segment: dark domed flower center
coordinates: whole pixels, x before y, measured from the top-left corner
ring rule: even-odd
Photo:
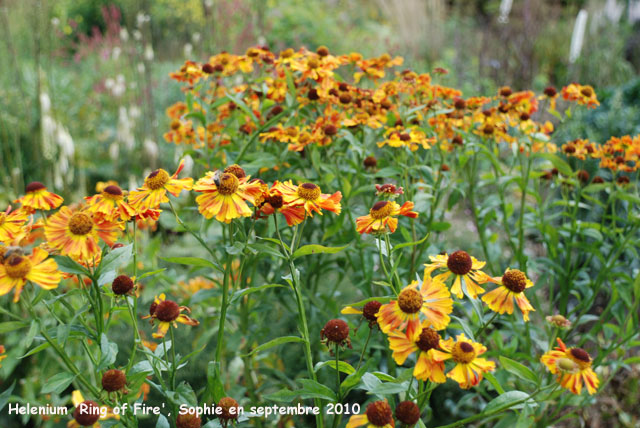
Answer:
[[[220,183],[218,186],[218,192],[223,195],[230,195],[234,194],[237,190],[239,186],[239,181],[237,177],[232,173],[223,173],[220,179]]]
[[[466,275],[471,271],[472,267],[472,260],[468,253],[464,251],[460,250],[451,254],[448,258],[447,262],[447,266],[451,272],[457,275]]]
[[[237,401],[230,397],[225,397],[219,400],[218,406],[221,410],[219,415],[218,415],[220,419],[226,420],[233,419],[237,419],[239,411],[238,410],[239,405]]]
[[[382,219],[388,217],[393,211],[393,203],[386,201],[379,201],[374,204],[370,210],[370,216],[375,219]]]
[[[31,269],[32,265],[31,261],[27,258],[19,255],[11,255],[4,265],[7,274],[10,278],[17,279],[23,279],[27,276]]]
[[[161,321],[166,322],[170,322],[175,321],[178,317],[180,313],[180,309],[179,305],[175,302],[170,300],[166,300],[159,303],[155,309],[154,313],[156,318]]]
[[[526,287],[527,283],[527,279],[524,273],[516,269],[506,271],[502,278],[502,283],[506,288],[515,293],[521,293]]]
[[[369,423],[377,427],[382,427],[393,422],[393,415],[391,409],[389,405],[386,401],[377,401],[368,405],[365,413],[367,417]]]
[[[396,417],[399,421],[408,426],[412,426],[416,424],[420,418],[420,409],[414,402],[410,401],[404,401],[399,403],[396,407],[395,412]]]
[[[284,203],[283,197],[280,195],[273,195],[268,198],[267,202],[275,209],[279,209],[283,207]]]
[[[470,343],[466,342],[457,342],[454,346],[452,350],[452,357],[455,363],[467,364],[474,360],[476,353],[474,347]]]
[[[72,215],[69,221],[69,229],[72,234],[81,236],[89,234],[93,228],[93,222],[90,216],[84,213],[80,212]]]
[[[403,290],[398,297],[398,306],[403,312],[411,314],[419,312],[423,305],[423,298],[420,292],[412,288]]]
[[[588,87],[585,87],[580,90],[581,94],[586,97],[590,97],[593,95],[593,91],[592,89]]]
[[[99,419],[100,415],[99,407],[97,403],[93,401],[87,400],[79,404],[74,410],[73,417],[78,424],[82,426],[91,426],[96,423]]]
[[[321,193],[321,188],[316,185],[312,183],[303,183],[298,187],[297,191],[297,195],[303,199],[310,201],[314,201],[320,197]]]
[[[26,193],[35,192],[39,190],[46,189],[46,187],[40,182],[32,182],[28,184],[25,189]]]
[[[117,295],[123,295],[127,293],[132,290],[134,286],[134,282],[129,276],[125,275],[120,275],[113,280],[112,287],[112,291]]]
[[[375,300],[366,303],[363,308],[363,315],[367,320],[372,321],[377,321],[377,314],[381,306],[381,302]]]
[[[421,351],[426,352],[430,350],[430,349],[434,349],[438,348],[440,339],[439,335],[436,331],[431,328],[424,328],[421,333],[419,339],[416,344]]]
[[[108,185],[110,186],[106,186],[103,190],[103,196],[104,196],[111,199],[121,199],[123,195],[123,193],[120,187],[116,185]]]
[[[102,378],[101,382],[104,390],[108,392],[113,392],[121,390],[125,386],[126,382],[126,377],[123,371],[115,369],[112,369],[105,372]]]
[[[349,328],[346,322],[342,320],[338,319],[332,319],[327,322],[322,330],[321,335],[322,336],[328,339],[328,341],[339,344],[346,340],[349,334]]]
[[[225,168],[223,172],[232,174],[238,178],[239,179],[246,177],[246,174],[243,168],[236,164],[234,164]]]
[[[165,184],[169,181],[170,177],[168,173],[163,169],[157,169],[148,175],[146,179],[145,178],[145,183],[148,188],[152,190],[157,190],[163,188]]]

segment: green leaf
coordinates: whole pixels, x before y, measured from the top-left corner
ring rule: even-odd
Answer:
[[[37,346],[19,358],[20,359],[22,359],[37,353],[51,346],[48,342],[45,342]]]
[[[207,368],[207,392],[213,399],[213,401],[217,403],[219,400],[225,396],[224,386],[221,379],[220,370],[220,362],[209,361]]]
[[[506,370],[524,380],[527,380],[535,384],[538,384],[539,378],[531,369],[516,361],[503,356],[499,356],[500,363]]]
[[[0,323],[0,334],[9,332],[22,328],[26,327],[28,325],[26,322],[18,321],[8,321],[6,322]]]
[[[529,405],[538,405],[533,400],[529,399],[529,394],[516,390],[503,393],[488,403],[482,412],[487,414],[497,410],[504,410],[512,408],[519,409],[523,407],[526,402]]]
[[[423,238],[417,241],[409,242],[398,244],[392,248],[392,253],[398,250],[406,247],[419,245],[421,244],[429,238],[430,234],[431,233],[427,233]]]
[[[340,372],[344,373],[348,375],[355,373],[355,368],[348,363],[344,361],[338,361],[338,367]],[[317,372],[321,368],[326,366],[331,367],[334,371],[336,368],[336,360],[328,360],[330,361],[318,362],[314,368],[314,372]]]
[[[60,271],[76,275],[81,274],[79,275],[84,275],[88,276],[89,272],[85,268],[68,257],[62,256],[53,256],[56,262]]]
[[[309,379],[301,379],[299,382],[302,384],[303,388],[298,391],[302,399],[315,398],[326,399],[332,401],[337,401],[335,394],[330,388],[313,380]]]
[[[334,254],[339,252],[343,250],[349,246],[335,247],[326,247],[321,245],[313,244],[311,245],[306,245],[302,247],[295,251],[293,255],[293,259],[304,256],[312,254],[324,253],[329,254]]]
[[[500,394],[504,394],[505,392],[504,390],[498,381],[492,373],[488,372],[484,374],[484,376],[491,384],[494,388],[497,393]]]
[[[59,394],[63,392],[71,383],[75,377],[75,375],[71,373],[67,372],[63,372],[55,375],[48,379],[44,385],[41,390],[41,394],[45,394],[50,393]]]
[[[0,411],[2,411],[8,401],[15,386],[15,379],[10,386],[4,391],[0,395]]]
[[[136,278],[138,281],[143,279],[157,274],[162,272],[166,270],[166,268],[156,270],[147,272],[143,274]]]
[[[160,414],[158,417],[158,419],[155,428],[171,428],[171,427],[168,420],[167,419],[164,415]]]
[[[263,351],[271,348],[285,343],[300,342],[304,342],[304,339],[296,336],[286,336],[277,338],[258,346],[249,353],[242,356],[249,356],[255,353]]]
[[[108,253],[102,260],[99,266],[99,272],[106,272],[110,270],[115,270],[125,264],[128,263],[133,254],[133,243],[125,246],[114,249],[108,252]]]
[[[219,266],[211,261],[207,260],[203,258],[195,257],[171,257],[163,258],[161,257],[162,260],[172,263],[194,266],[199,267],[205,267],[212,268],[219,271],[219,272],[224,273],[224,270]]]
[[[101,370],[109,366],[115,362],[118,351],[118,346],[116,343],[110,342],[107,336],[102,332],[100,343],[101,353],[101,358],[97,369]]]
[[[431,225],[431,230],[438,232],[442,232],[447,230],[451,228],[451,224],[447,222],[433,222]]]
[[[250,116],[254,123],[259,123],[259,120],[258,120],[253,112],[246,104],[242,99],[233,95],[228,92],[225,92],[225,95],[236,104],[236,106],[240,108],[244,113]]]
[[[553,164],[553,166],[557,168],[560,173],[566,176],[572,176],[573,172],[570,165],[568,163],[558,156],[550,153],[538,153],[534,156],[548,160]]]
[[[247,288],[234,292],[230,300],[230,303],[234,303],[244,296],[253,293],[265,290],[266,289],[284,287],[286,286],[279,284],[267,284],[257,287],[251,287]]]

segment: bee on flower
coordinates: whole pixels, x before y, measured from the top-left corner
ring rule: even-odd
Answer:
[[[33,213],[37,210],[50,210],[58,207],[63,203],[63,198],[55,193],[49,192],[45,185],[39,182],[30,182],[25,189],[25,195],[14,201],[21,204],[24,210],[29,213]]]
[[[323,215],[322,210],[327,210],[339,215],[341,211],[341,206],[340,202],[342,195],[340,191],[336,192],[331,195],[322,193],[320,187],[313,183],[307,182],[296,186],[290,181],[274,183],[272,189],[279,193],[284,198],[284,203],[293,206],[302,206],[308,216],[313,217],[313,212]]]
[[[44,250],[38,247],[34,248],[31,255],[25,255],[20,247],[0,247],[0,296],[7,294],[13,289],[14,291],[14,302],[18,302],[20,297],[21,292],[28,280],[44,289],[48,290],[56,288],[61,280],[62,276],[58,269],[58,265],[52,258],[48,258],[49,254]]]
[[[158,322],[158,328],[157,332],[151,335],[155,338],[163,338],[171,326],[177,327],[177,323],[181,323],[187,325],[195,326],[200,325],[198,321],[182,313],[183,311],[190,312],[189,308],[185,306],[180,306],[175,302],[171,300],[167,300],[165,294],[163,293],[155,297],[154,302],[150,305],[149,315],[143,318],[151,318],[152,324],[156,319]]]
[[[592,368],[592,360],[589,354],[583,348],[568,348],[560,338],[556,338],[559,346],[545,353],[540,360],[549,370],[553,374],[557,375],[557,382],[564,388],[575,394],[580,394],[583,384],[585,385],[589,394],[595,394],[599,385],[599,380],[596,374]]]
[[[502,277],[486,277],[486,281],[499,285],[496,289],[488,292],[482,296],[482,300],[488,305],[491,310],[500,314],[507,313],[512,315],[514,308],[514,300],[522,312],[524,321],[529,321],[529,312],[535,311],[529,301],[524,294],[524,290],[534,286],[533,282],[522,272],[516,269],[507,269]]]
[[[263,192],[263,185],[258,181],[252,180],[247,176],[242,168],[237,165],[231,165],[223,171],[207,172],[205,176],[198,180],[192,190],[203,193],[196,198],[199,211],[205,218],[210,219],[214,217],[220,222],[229,223],[234,219],[251,216],[252,212],[247,203],[255,204],[255,198]]]
[[[104,241],[107,245],[112,246],[120,235],[124,227],[122,223],[112,222],[93,214],[85,209],[73,210],[64,205],[58,212],[50,217],[45,227],[45,235],[48,245],[60,251],[61,255],[67,255],[77,261],[90,262],[98,260],[101,254],[100,240]]]
[[[448,377],[458,382],[461,388],[468,389],[472,386],[477,386],[482,379],[484,373],[495,370],[495,363],[479,356],[485,353],[487,349],[484,345],[471,341],[462,333],[455,338],[457,339],[450,338],[446,340],[441,340],[439,344],[442,350],[434,349],[432,353],[433,360],[437,362],[442,362],[451,359],[456,364],[454,368],[447,373]]]
[[[150,173],[145,179],[143,186],[129,193],[128,200],[129,204],[138,212],[153,209],[158,209],[161,203],[165,203],[169,201],[167,194],[168,192],[177,197],[183,190],[191,190],[193,183],[193,178],[188,178],[178,179],[177,177],[184,167],[185,161],[182,159],[175,173],[171,176],[162,168],[156,170]]]
[[[425,272],[432,272],[438,269],[446,269],[445,273],[441,273],[435,277],[445,282],[452,274],[455,277],[450,292],[460,298],[464,297],[462,282],[464,282],[465,288],[469,297],[473,299],[485,291],[480,285],[486,280],[487,276],[480,270],[485,266],[485,262],[479,261],[464,251],[460,250],[448,255],[445,253],[444,255],[430,256],[431,263],[425,265]]]
[[[414,206],[413,202],[407,201],[401,206],[394,201],[384,200],[375,203],[372,207],[367,215],[356,218],[356,229],[360,234],[383,233],[389,232],[393,233],[397,229],[398,221],[397,216],[401,215],[410,218],[418,218],[418,213],[412,210]]]
[[[433,351],[439,348],[441,338],[437,331],[429,327],[429,320],[423,321],[422,330],[419,336],[415,340],[410,338],[406,333],[396,330],[390,331],[388,337],[389,343],[389,347],[393,352],[392,356],[398,365],[403,365],[410,355],[417,351],[418,355],[413,372],[414,377],[419,380],[425,381],[429,380],[438,383],[444,383],[446,379],[444,371],[445,367],[444,362],[434,360],[433,355]]]
[[[450,322],[449,314],[453,311],[453,303],[448,289],[440,279],[433,278],[426,273],[420,289],[417,281],[412,282],[400,292],[397,299],[381,306],[377,314],[378,323],[382,331],[387,334],[392,330],[398,329],[402,330],[406,329],[406,336],[412,340],[416,341],[422,330],[422,324],[419,316],[421,312],[426,318],[427,324],[437,330],[444,329]]]

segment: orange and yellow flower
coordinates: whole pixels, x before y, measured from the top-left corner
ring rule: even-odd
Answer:
[[[429,322],[424,320],[422,331],[416,340],[413,340],[401,331],[396,330],[389,332],[389,347],[393,352],[392,356],[398,365],[404,364],[407,358],[415,352],[419,352],[413,374],[416,379],[424,381],[428,380],[438,383],[443,383],[447,380],[444,373],[445,367],[444,362],[434,360],[433,355],[433,350],[438,349],[441,338],[439,334],[433,329],[429,327]]]
[[[293,206],[303,206],[307,215],[313,217],[313,211],[321,215],[323,209],[339,214],[341,211],[341,206],[340,202],[342,195],[340,191],[336,192],[331,195],[322,193],[320,187],[313,183],[307,182],[296,187],[290,180],[285,182],[275,182],[272,188],[283,196],[284,203]]]
[[[600,105],[599,101],[597,100],[597,96],[592,86],[588,85],[582,85],[575,83],[573,83],[563,88],[561,92],[564,99],[570,101],[575,101],[581,105],[585,105],[590,108],[595,108]]]
[[[158,169],[149,174],[146,178],[143,186],[134,191],[131,191],[128,198],[129,203],[137,212],[144,211],[151,209],[158,209],[161,203],[168,202],[167,192],[177,197],[183,190],[191,190],[193,183],[193,178],[188,178],[178,179],[177,177],[184,167],[184,160],[182,160],[179,165],[175,173],[171,176],[163,169]]]
[[[23,225],[28,221],[28,215],[23,209],[13,210],[10,205],[4,212],[0,212],[0,242],[5,243],[11,242],[19,236],[23,230]]]
[[[58,269],[57,263],[49,257],[47,251],[36,247],[29,256],[24,255],[20,249],[5,249],[0,266],[0,296],[4,295],[15,289],[13,302],[19,301],[20,294],[27,281],[30,281],[44,289],[48,290],[56,288],[61,280],[62,276]]]
[[[535,311],[529,301],[524,294],[524,290],[534,286],[533,282],[522,272],[516,269],[507,269],[502,277],[486,277],[486,281],[494,283],[500,286],[482,296],[482,300],[488,305],[491,310],[500,314],[506,313],[512,314],[514,310],[514,298],[523,315],[524,322],[529,321],[529,312]]]
[[[157,332],[151,335],[155,338],[163,338],[168,330],[172,326],[177,327],[177,323],[181,323],[187,325],[195,326],[200,325],[198,321],[182,313],[183,311],[190,312],[189,308],[185,306],[179,306],[175,301],[167,300],[164,292],[158,296],[155,297],[150,309],[150,315],[144,318],[151,318],[152,324],[154,320],[158,320],[158,328]]]
[[[281,213],[284,216],[288,226],[294,226],[303,222],[305,218],[305,210],[303,206],[297,205],[285,204],[283,196],[274,188],[278,183],[277,180],[271,188],[264,191],[261,196],[257,197],[255,203],[260,209],[260,213],[268,216],[277,212]]]
[[[433,361],[442,362],[451,359],[456,363],[455,367],[447,373],[448,377],[458,382],[461,388],[467,389],[478,384],[483,379],[483,373],[495,370],[495,363],[479,356],[486,352],[487,348],[483,345],[472,341],[466,338],[463,332],[455,338],[457,339],[450,338],[446,340],[440,340],[439,344],[442,351],[437,349],[432,351]]]
[[[102,216],[109,221],[116,221],[119,219],[126,221],[130,220],[137,212],[124,200],[124,194],[122,190],[119,186],[111,184],[104,187],[101,192],[90,197],[84,197],[88,206],[87,211]]]
[[[557,338],[559,346],[545,353],[540,360],[549,370],[553,374],[557,375],[557,382],[564,388],[575,394],[580,394],[584,383],[589,394],[595,394],[599,385],[599,380],[596,374],[592,368],[592,360],[589,354],[584,350],[580,348],[567,348],[561,339]]]
[[[0,345],[0,367],[2,367],[1,362],[7,357],[6,352],[4,345]]]
[[[369,234],[374,233],[395,232],[398,222],[397,216],[401,215],[411,218],[418,218],[418,213],[412,210],[414,206],[413,202],[407,201],[401,206],[393,201],[383,200],[375,203],[372,207],[367,215],[356,218],[356,230],[361,234],[365,233]]]
[[[32,182],[26,186],[25,195],[15,201],[21,203],[26,212],[32,212],[36,210],[50,210],[58,207],[63,203],[63,198],[55,193],[49,192],[43,184],[39,182]]]
[[[86,210],[78,210],[72,211],[68,206],[63,206],[57,213],[50,217],[45,227],[45,236],[49,245],[60,251],[62,255],[67,255],[78,261],[85,262],[92,262],[100,258],[101,250],[99,244],[100,239],[110,246],[115,243],[123,228],[122,224],[109,221]]]
[[[406,328],[406,335],[411,340],[417,340],[422,330],[422,324],[419,317],[420,313],[425,314],[427,325],[437,330],[444,329],[449,323],[450,319],[449,315],[453,309],[453,302],[445,284],[440,280],[425,274],[422,286],[418,290],[418,281],[414,281],[403,289],[398,296],[398,299],[381,306],[377,314],[378,323],[383,333],[388,333],[392,330]]]
[[[199,211],[205,218],[210,219],[214,217],[220,222],[229,223],[234,219],[251,216],[252,212],[246,202],[254,204],[255,198],[263,191],[263,185],[258,181],[250,181],[250,176],[246,176],[243,169],[236,165],[232,165],[223,171],[207,172],[205,176],[198,180],[194,187],[194,191],[204,193],[196,198]]]
[[[444,255],[430,256],[431,263],[425,265],[425,275],[437,269],[446,269],[446,272],[440,274],[435,277],[445,281],[453,274],[455,278],[450,292],[460,298],[464,296],[462,284],[463,279],[467,295],[474,300],[480,294],[484,292],[484,289],[478,285],[486,280],[487,275],[480,270],[484,267],[486,263],[479,261],[464,251],[460,250],[449,255],[445,254]]]

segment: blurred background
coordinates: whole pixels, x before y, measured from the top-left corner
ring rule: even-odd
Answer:
[[[603,142],[610,136],[640,132],[640,1],[633,0],[154,0],[0,0],[0,187],[0,202],[6,203],[23,192],[25,184],[37,179],[62,194],[91,194],[96,181],[116,179],[125,187],[133,186],[143,173],[156,165],[174,163],[179,148],[164,142],[162,135],[169,128],[164,109],[180,98],[179,86],[167,76],[187,59],[202,61],[223,50],[242,54],[250,45],[266,45],[275,52],[289,47],[314,49],[325,44],[333,53],[344,54],[357,51],[368,57],[386,52],[405,57],[404,66],[427,72],[439,66],[450,70],[443,83],[463,89],[465,96],[493,93],[501,85],[540,91],[548,85],[563,85],[576,81],[595,86],[603,106],[587,113],[556,137],[559,142],[580,136]]]

